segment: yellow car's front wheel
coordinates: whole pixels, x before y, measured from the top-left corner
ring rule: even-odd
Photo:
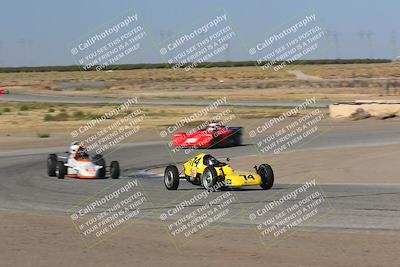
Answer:
[[[257,173],[261,176],[262,182],[262,184],[260,185],[264,190],[271,189],[274,183],[274,174],[272,168],[269,164],[261,164],[258,168]]]

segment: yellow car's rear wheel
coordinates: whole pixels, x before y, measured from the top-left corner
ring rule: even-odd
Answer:
[[[210,190],[216,185],[218,177],[216,170],[212,167],[208,166],[204,171],[201,178],[202,178],[202,183],[205,189]]]
[[[166,167],[164,175],[164,183],[167,189],[170,190],[177,190],[177,189],[179,185],[179,172],[176,166],[172,165],[170,165]]]

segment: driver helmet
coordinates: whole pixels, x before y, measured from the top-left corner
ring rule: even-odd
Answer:
[[[84,147],[80,147],[77,152],[77,157],[83,159],[84,159],[88,158],[88,154],[87,154],[85,149]]]
[[[77,152],[79,150],[84,150],[85,148],[85,146],[81,143],[76,141],[72,143],[70,147],[71,152]]]
[[[207,129],[209,131],[213,131],[218,129],[219,126],[220,128],[221,124],[218,122],[210,122]]]
[[[79,146],[80,143],[78,142],[73,142],[72,144],[71,142],[70,151],[72,152],[76,152],[78,150]]]
[[[217,161],[214,157],[210,155],[206,155],[205,157],[204,155],[204,160],[203,160],[205,165],[207,166],[211,166],[216,165]]]

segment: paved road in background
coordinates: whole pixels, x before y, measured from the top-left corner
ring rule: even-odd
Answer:
[[[32,102],[51,103],[61,103],[84,104],[120,104],[126,101],[126,99],[108,98],[79,97],[59,96],[44,96],[36,95],[14,94],[10,94],[6,95],[0,95],[0,101]],[[152,105],[176,105],[199,106],[206,106],[212,103],[214,100],[178,99],[139,99],[139,104]],[[265,101],[243,100],[229,100],[228,105],[235,106],[271,107],[294,107],[302,103],[300,102],[292,101]],[[332,102],[317,102],[317,103],[309,105],[309,107],[328,107]]]

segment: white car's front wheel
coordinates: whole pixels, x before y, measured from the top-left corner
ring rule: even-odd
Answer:
[[[66,168],[63,161],[58,161],[57,164],[57,175],[58,179],[64,179],[64,177],[66,174]]]
[[[110,165],[110,177],[113,179],[118,179],[120,175],[120,169],[119,162],[117,161],[112,161]]]
[[[97,165],[102,166],[102,167],[99,171],[97,175],[98,175],[98,178],[104,178],[106,175],[106,163],[102,155],[97,153],[93,159],[93,163]]]
[[[55,154],[49,154],[47,161],[47,172],[48,176],[54,177],[56,176],[57,162],[57,155]]]

